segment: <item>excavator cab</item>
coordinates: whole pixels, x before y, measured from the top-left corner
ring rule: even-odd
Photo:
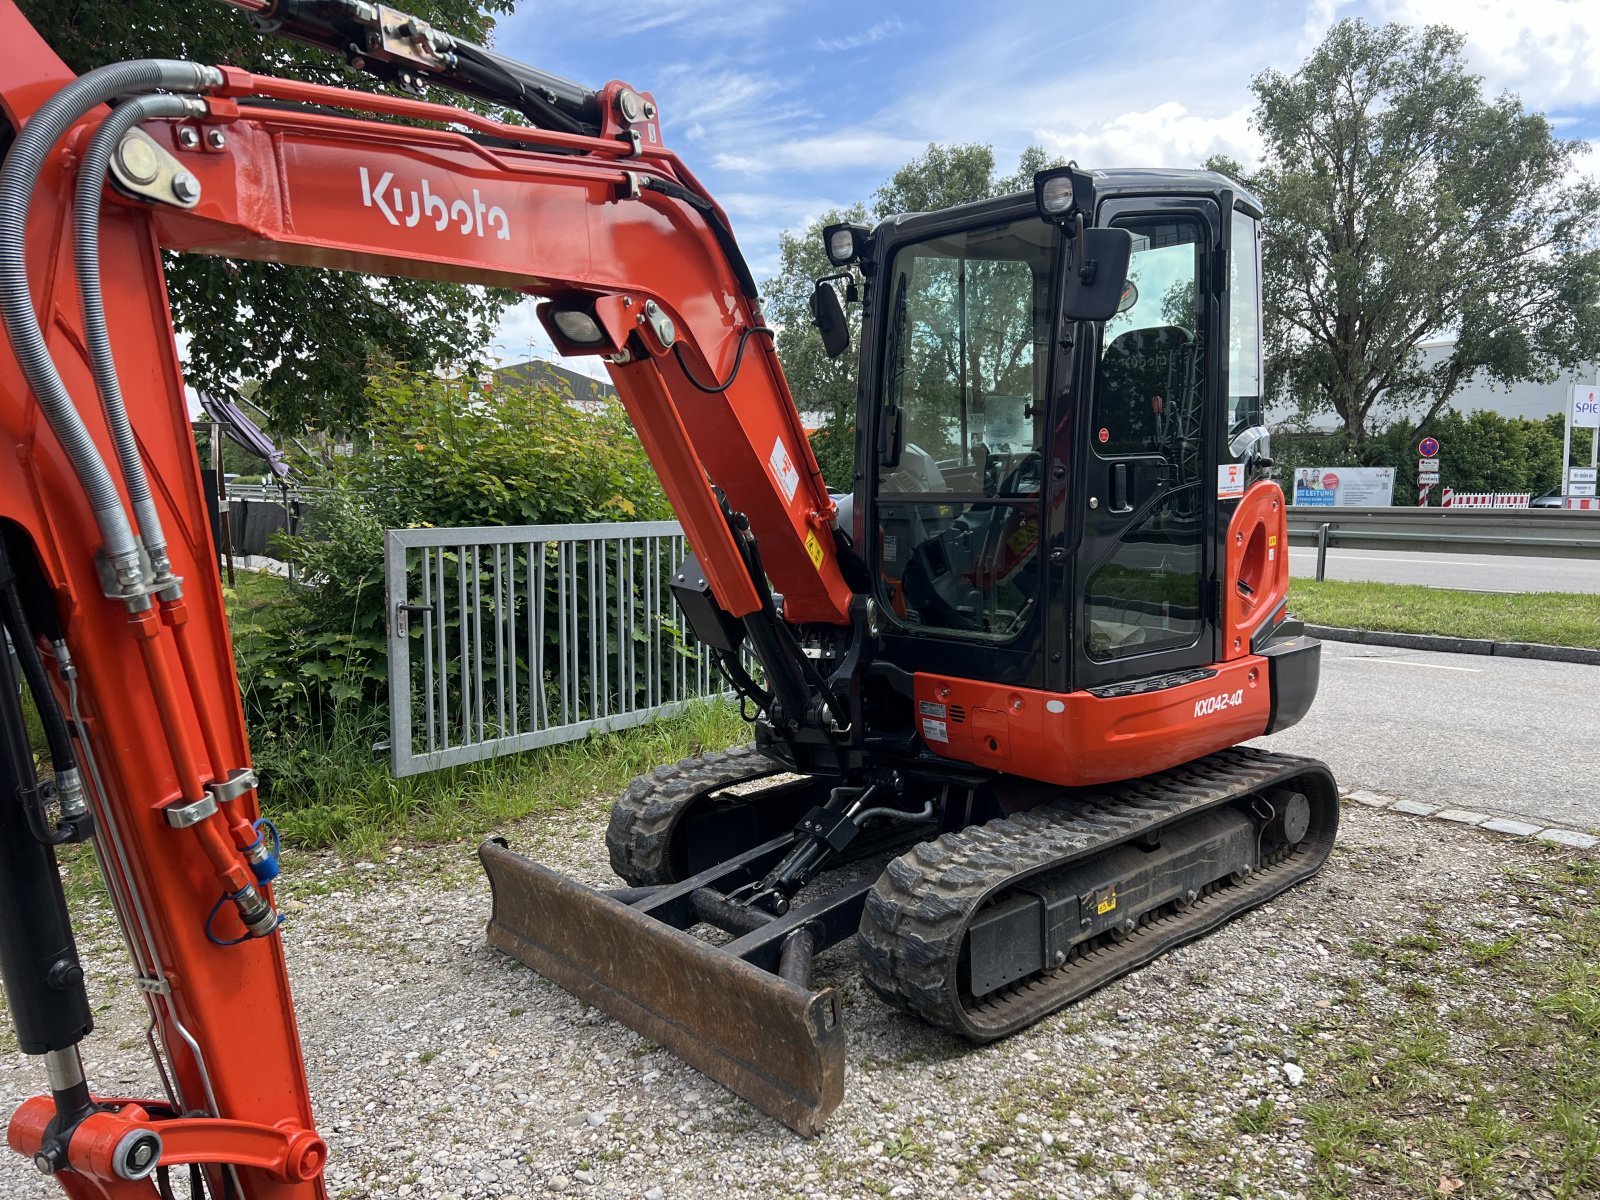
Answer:
[[[1009,197],[881,222],[854,261],[867,280],[853,537],[872,574],[882,638],[880,665],[942,680],[912,718],[931,752],[1074,785],[1121,777],[1125,764],[1108,746],[1039,774],[1056,745],[1026,746],[1005,717],[975,719],[1004,688],[1058,697],[1209,669],[1232,652],[1226,611],[1241,582],[1228,579],[1230,525],[1246,493],[1270,465],[1259,438],[1243,436],[1262,425],[1258,203],[1232,181],[1207,172],[1116,171],[1091,175],[1095,228],[1125,232],[1132,256],[1113,311],[1104,321],[1072,320],[1062,300],[1078,259],[1070,229],[1041,220],[1032,196]],[[1264,645],[1284,621],[1282,578],[1265,590],[1242,585],[1263,621],[1250,632]],[[1276,564],[1286,545],[1275,528],[1261,544]]]

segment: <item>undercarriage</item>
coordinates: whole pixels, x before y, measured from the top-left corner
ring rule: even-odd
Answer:
[[[490,942],[681,1057],[801,1134],[815,1134],[843,1096],[845,1041],[837,992],[810,987],[814,957],[855,937],[864,978],[876,994],[898,1008],[980,1044],[1009,1035],[1311,876],[1329,856],[1337,825],[1337,789],[1327,767],[1314,760],[1236,748],[1126,783],[1042,794],[1035,782],[999,777],[978,785],[948,783],[919,808],[913,799],[872,819],[788,898],[775,896],[771,881],[782,865],[819,841],[820,813],[841,807],[826,781],[786,772],[748,748],[691,760],[639,777],[614,809],[607,838],[613,866],[630,885],[602,893],[563,878],[491,840],[479,851],[495,892]]]

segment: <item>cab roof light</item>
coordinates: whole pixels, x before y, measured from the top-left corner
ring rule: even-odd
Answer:
[[[835,268],[845,267],[862,259],[866,253],[870,231],[866,225],[855,223],[836,223],[823,228],[823,239],[828,258]]]

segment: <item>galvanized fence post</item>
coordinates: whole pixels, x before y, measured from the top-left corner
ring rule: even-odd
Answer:
[[[391,769],[401,777],[636,725],[673,713],[698,698],[725,692],[719,673],[676,621],[668,576],[684,552],[682,532],[676,521],[541,526],[390,530],[385,537],[391,725]]]

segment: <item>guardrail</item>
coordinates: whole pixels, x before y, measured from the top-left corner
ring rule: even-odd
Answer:
[[[1331,547],[1382,550],[1410,549],[1557,558],[1600,558],[1600,512],[1570,511],[1557,509],[1489,510],[1426,508],[1336,508],[1291,506],[1287,509],[1290,541],[1313,542],[1318,548],[1316,580],[1324,580],[1327,550]]]

